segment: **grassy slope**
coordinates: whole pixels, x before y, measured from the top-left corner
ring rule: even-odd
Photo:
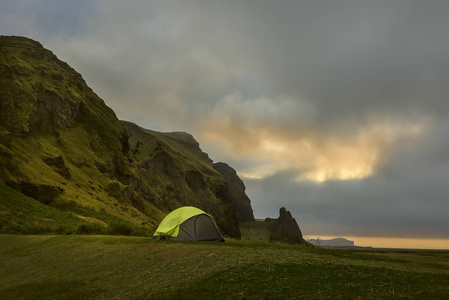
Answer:
[[[146,236],[151,236],[156,228],[154,227],[147,229],[141,228],[105,212],[78,205],[76,202],[66,202],[60,203],[55,207],[50,205],[46,205],[32,198],[26,196],[16,191],[5,185],[0,183],[0,233],[40,234],[116,234]]]
[[[80,75],[67,64],[57,59],[55,55],[35,41],[20,37],[0,37],[0,183],[13,183],[28,182],[39,185],[47,185],[64,190],[50,206],[71,209],[76,201],[76,211],[82,214],[87,211],[95,213],[86,215],[96,222],[105,222],[109,219],[119,218],[133,223],[138,226],[151,226],[159,222],[162,217],[157,214],[150,218],[139,211],[129,202],[119,202],[108,194],[107,187],[112,183],[118,183],[116,178],[100,171],[96,165],[100,164],[110,168],[114,159],[122,154],[121,138],[125,134],[125,130],[113,112],[86,84]],[[70,177],[61,176],[57,168],[49,166],[44,159],[62,157],[63,167]],[[21,198],[18,194],[11,194],[8,199],[1,198],[2,201]],[[151,211],[159,211],[148,204]],[[35,115],[41,121],[33,120]]]
[[[398,298],[423,299],[443,299],[449,297],[449,252],[415,251],[400,251],[401,258],[397,257],[398,251],[374,251],[334,250],[247,241],[230,240],[226,243],[182,243],[154,241],[147,238],[95,236],[24,236],[0,235],[0,295],[5,299],[40,299],[44,298],[97,299],[170,299],[174,298],[191,299],[210,299],[277,298],[281,299],[298,298],[332,299],[339,298],[381,299]]]
[[[82,223],[82,219],[78,218],[74,214],[60,210],[56,208],[43,204],[16,191],[0,183],[0,228],[5,227],[2,231],[8,231],[8,228],[19,230],[23,232],[34,230],[35,233],[48,231],[64,230],[64,227],[70,227],[75,228]]]
[[[72,128],[61,133],[59,138],[48,136],[31,137],[25,140],[21,139],[13,139],[11,148],[15,154],[11,160],[13,165],[18,166],[21,173],[26,174],[27,180],[23,177],[15,177],[17,181],[24,180],[39,184],[55,186],[65,191],[53,202],[49,204],[55,207],[67,207],[67,203],[76,203],[80,209],[102,212],[105,218],[118,217],[137,224],[145,223],[149,219],[138,211],[128,203],[119,203],[108,195],[106,188],[108,184],[115,181],[110,179],[107,175],[100,172],[93,166],[94,160],[86,146],[88,142],[73,136],[86,134],[81,128]],[[54,157],[62,154],[65,160],[65,165],[72,175],[70,180],[63,178],[41,159],[48,157]],[[56,143],[64,143],[65,147],[58,147]],[[77,143],[77,147],[72,147],[70,143]],[[103,217],[98,221],[106,221]]]
[[[143,162],[153,158],[156,153],[156,148],[162,143],[169,148],[171,153],[178,159],[183,161],[185,165],[181,165],[182,171],[187,171],[193,168],[201,170],[208,173],[219,174],[212,168],[212,162],[206,153],[202,152],[198,144],[190,134],[181,132],[173,132],[169,133],[153,131],[149,129],[145,129],[131,122],[125,121],[120,121],[128,128],[129,140],[131,147],[135,149],[135,146],[139,140],[144,148],[137,152],[134,156],[138,161]],[[218,177],[220,181],[224,181],[223,177],[219,176]]]

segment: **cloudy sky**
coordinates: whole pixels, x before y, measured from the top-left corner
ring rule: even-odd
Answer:
[[[191,132],[214,161],[225,161],[235,168],[244,180],[257,217],[277,217],[279,208],[284,205],[296,218],[305,235],[428,238],[449,239],[449,17],[449,1],[128,1],[0,0],[0,34],[26,36],[37,40],[81,73],[88,83],[122,119],[133,121],[146,128],[164,131],[186,131]]]

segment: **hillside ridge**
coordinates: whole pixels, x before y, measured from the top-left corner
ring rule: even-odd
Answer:
[[[40,224],[58,224],[57,218],[41,217],[37,211],[27,211],[29,218],[22,218],[12,209],[25,201],[37,201],[43,204],[39,209],[50,208],[73,214],[78,222],[106,224],[119,220],[144,228],[154,227],[170,211],[183,205],[194,205],[213,215],[225,235],[236,238],[240,238],[236,207],[230,192],[232,185],[213,166],[213,162],[192,135],[184,132],[163,133],[143,128],[129,121],[119,121],[113,110],[86,84],[81,75],[38,42],[24,37],[0,36],[0,195],[11,195],[0,199],[0,226],[14,232],[25,226],[28,219]]]

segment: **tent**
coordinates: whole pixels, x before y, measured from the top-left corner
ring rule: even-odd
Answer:
[[[224,239],[219,230],[212,216],[198,208],[189,206],[185,206],[177,209],[168,214],[159,225],[153,236],[154,239],[162,239],[180,241],[215,241],[224,242]]]

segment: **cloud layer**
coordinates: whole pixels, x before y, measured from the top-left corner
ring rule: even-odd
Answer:
[[[148,128],[168,131],[181,130],[191,132],[213,159],[225,161],[234,166],[245,180],[257,217],[275,216],[281,204],[293,212],[305,234],[442,237],[449,238],[449,185],[448,95],[449,61],[447,57],[449,46],[449,4],[445,1],[287,1],[283,2],[263,1],[179,1],[161,2],[73,1],[64,5],[49,1],[8,1],[0,13],[1,34],[25,35],[38,40],[81,73],[89,84],[116,112],[120,118],[134,121]]]

